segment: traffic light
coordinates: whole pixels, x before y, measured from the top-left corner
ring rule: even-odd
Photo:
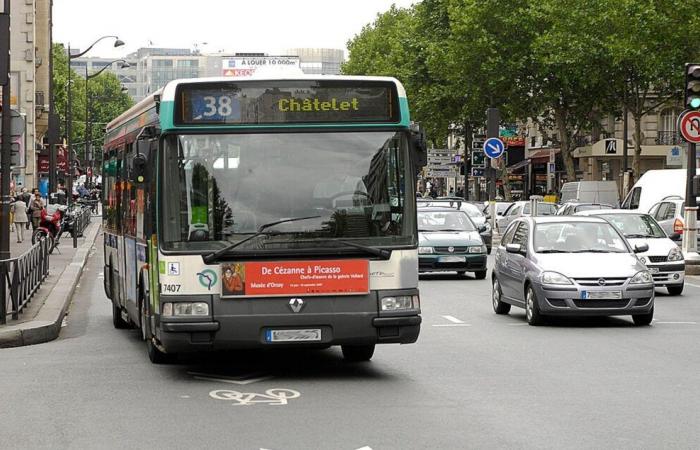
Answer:
[[[697,110],[700,109],[700,64],[690,63],[685,64],[685,93],[684,104],[687,109]]]

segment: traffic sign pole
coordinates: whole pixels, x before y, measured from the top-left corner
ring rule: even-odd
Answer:
[[[496,152],[490,153],[491,150],[487,150],[487,145],[491,144],[491,139],[488,139],[484,144],[484,152],[489,157],[486,161],[486,171],[489,181],[487,184],[490,216],[492,229],[495,229],[496,209],[495,205],[496,187],[496,180],[495,171],[492,167],[491,160],[491,154],[496,154]],[[500,111],[496,108],[487,108],[487,138],[496,138],[498,141],[500,122]]]
[[[11,103],[9,75],[10,71],[10,53],[9,53],[0,55],[0,58],[6,59],[6,64],[0,64],[7,71],[8,81],[2,88],[2,141],[0,165],[0,198],[2,204],[0,210],[0,260],[10,259],[10,250],[9,246],[10,234],[9,226],[10,204],[9,194],[10,190],[11,164]],[[0,38],[9,42],[10,34],[10,0],[4,0],[4,6],[3,15],[7,16],[7,28],[0,29]]]

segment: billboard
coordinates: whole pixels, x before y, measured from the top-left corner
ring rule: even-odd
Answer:
[[[303,74],[300,67],[300,60],[298,56],[254,56],[250,57],[236,56],[231,57],[222,57],[222,75],[227,77],[242,78],[246,78],[254,76],[263,76],[298,75]]]

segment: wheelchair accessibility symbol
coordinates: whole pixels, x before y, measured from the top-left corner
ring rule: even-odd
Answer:
[[[264,394],[252,393],[247,393],[231,390],[214,390],[209,393],[210,397],[218,400],[231,401],[233,405],[240,406],[248,406],[256,404],[281,405],[288,405],[288,400],[297,398],[301,396],[300,392],[289,389],[284,389],[275,388],[266,390]]]

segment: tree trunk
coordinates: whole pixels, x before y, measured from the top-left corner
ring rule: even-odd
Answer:
[[[499,170],[499,176],[503,186],[504,194],[504,201],[508,202],[512,202],[512,195],[509,180],[507,167],[503,163],[503,167]]]
[[[567,175],[567,181],[576,181],[576,176],[574,162],[571,147],[571,137],[566,122],[566,113],[564,109],[555,109],[555,119],[559,134],[560,140],[560,149],[564,165]]]
[[[641,123],[642,115],[634,111],[633,118],[635,123],[634,126],[634,150],[632,167],[633,169],[632,179],[630,179],[630,185],[634,184],[634,180],[638,179],[641,175],[641,151],[642,153],[641,142],[642,138]]]

